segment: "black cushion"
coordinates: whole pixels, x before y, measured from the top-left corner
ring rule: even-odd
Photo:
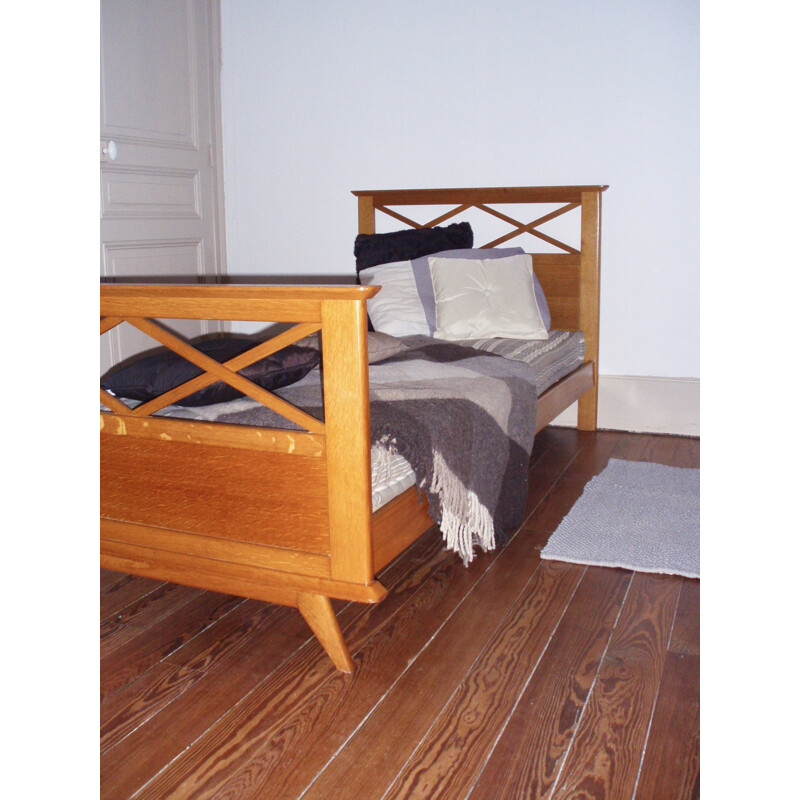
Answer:
[[[146,402],[202,374],[203,370],[167,348],[163,348],[150,354],[136,358],[109,371],[101,380],[101,387],[116,396]],[[274,390],[297,382],[320,363],[320,352],[314,348],[291,345],[240,370],[239,374],[265,389]],[[228,335],[223,337],[192,342],[193,347],[221,363],[226,361],[250,349],[259,343],[250,337],[239,335]],[[181,406],[203,406],[228,401],[245,395],[222,381],[218,381],[178,401]]]
[[[414,259],[445,250],[458,249],[468,249],[473,247],[473,233],[469,222],[452,223],[448,226],[417,229],[408,229],[382,234],[358,234],[355,240],[354,251],[357,272],[363,269],[381,264]]]

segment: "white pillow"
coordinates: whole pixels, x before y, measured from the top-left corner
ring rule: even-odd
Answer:
[[[418,290],[410,260],[389,263],[361,270],[359,274],[362,285],[381,285],[382,289],[376,296],[367,301],[367,311],[373,326],[376,331],[396,336],[419,334],[430,336],[430,330]]]
[[[436,329],[433,337],[448,340],[464,340],[481,338],[548,339],[548,334],[536,299],[530,255],[515,255],[492,260],[448,259],[431,257],[429,261],[436,305]]]

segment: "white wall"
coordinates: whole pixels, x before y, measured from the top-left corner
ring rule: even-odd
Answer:
[[[468,0],[295,2],[222,0],[222,100],[229,271],[232,275],[352,275],[357,206],[351,189],[570,184],[608,184],[603,211],[600,373],[610,375],[699,378],[699,10],[697,0],[589,0],[472,2]]]

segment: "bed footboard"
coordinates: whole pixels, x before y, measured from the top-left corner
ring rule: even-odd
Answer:
[[[338,668],[350,671],[353,665],[329,602],[331,598],[373,603],[384,598],[386,591],[374,578],[366,325],[366,300],[378,290],[372,287],[161,286],[105,285],[101,287],[101,335],[119,324],[130,324],[204,369],[203,375],[133,410],[101,390],[101,402],[109,411],[101,413],[101,565],[110,569],[297,607]],[[316,331],[321,331],[325,420],[314,419],[239,375],[237,370]],[[158,410],[220,379],[304,428],[300,432],[201,422],[153,416]],[[287,331],[222,365],[186,344],[155,319],[247,320],[295,324]]]

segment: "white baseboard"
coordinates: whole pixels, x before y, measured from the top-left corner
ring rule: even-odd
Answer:
[[[700,436],[700,395],[699,378],[662,378],[656,377],[599,375],[598,427],[602,429],[695,436]],[[571,427],[577,426],[577,403],[553,420],[553,425]]]

